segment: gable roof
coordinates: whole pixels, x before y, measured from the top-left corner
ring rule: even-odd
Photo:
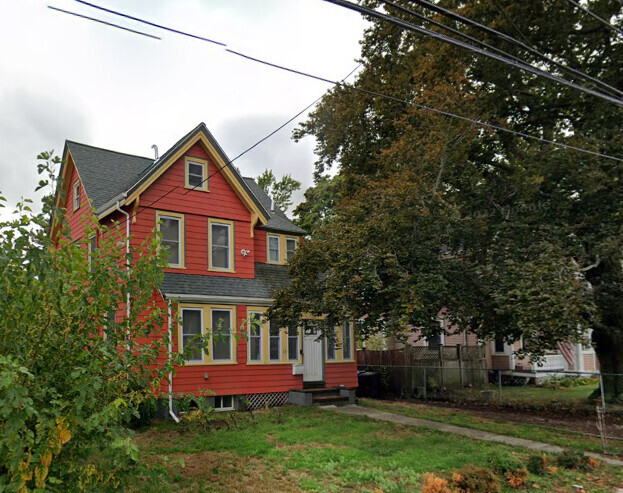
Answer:
[[[303,230],[294,225],[280,209],[271,212],[269,196],[250,178],[242,178],[225,153],[203,122],[202,122],[184,136],[156,160],[95,147],[71,141],[66,141],[64,156],[65,162],[69,151],[79,174],[88,198],[91,200],[97,216],[101,218],[109,213],[115,207],[117,200],[122,204],[133,194],[137,193],[169,166],[173,158],[187,146],[199,138],[204,138],[217,156],[223,162],[219,170],[227,168],[226,172],[243,193],[251,200],[254,207],[263,218],[264,228],[294,234],[306,234]],[[59,175],[63,177],[64,163]]]
[[[248,177],[244,177],[246,184],[259,201],[264,209],[269,213],[269,220],[261,229],[280,232],[289,233],[296,235],[303,235],[307,233],[304,230],[292,223],[286,215],[278,206],[274,206],[274,210],[271,210],[271,199],[263,189],[257,184],[253,178]]]

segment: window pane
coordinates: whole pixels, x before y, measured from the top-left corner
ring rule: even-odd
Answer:
[[[231,360],[231,312],[227,310],[213,310],[212,313],[213,350],[213,360]]]
[[[211,267],[229,269],[230,267],[230,250],[229,239],[230,229],[228,225],[216,224],[211,224]]]
[[[261,361],[261,345],[262,323],[262,313],[252,312],[250,317],[249,338],[248,344],[249,346],[249,361]]]
[[[342,343],[343,359],[349,359],[352,357],[351,350],[351,329],[349,321],[345,321],[342,328]]]
[[[179,252],[179,245],[177,242],[167,241],[163,241],[163,245],[168,251],[167,262],[171,265],[180,265]]]
[[[336,358],[335,332],[335,328],[332,328],[327,331],[327,360],[335,360]]]
[[[216,224],[212,224],[212,245],[216,245],[225,247],[229,247],[229,226],[227,225]]]
[[[164,217],[160,217],[161,224],[160,226],[160,230],[162,234],[163,240],[175,241],[178,242],[179,240],[179,219],[175,218]]]
[[[216,246],[212,246],[212,267],[228,269],[229,267],[229,250],[226,248]]]
[[[299,331],[298,327],[289,327],[288,330],[288,360],[294,361],[299,359],[299,336],[298,338]]]
[[[269,260],[272,262],[278,262],[280,261],[279,254],[279,237],[269,236],[268,241],[269,239]]]
[[[189,162],[188,165],[188,184],[193,187],[196,186],[198,187],[203,185],[204,176],[203,178],[204,167],[202,164]]]
[[[278,325],[273,321],[269,321],[269,360],[280,360],[280,331]]]
[[[505,349],[504,344],[504,340],[501,338],[496,338],[495,341],[495,352],[499,353],[503,353]]]
[[[427,339],[429,347],[430,346],[438,346],[442,345],[441,335],[440,334],[436,334],[436,335],[429,336]]]
[[[188,353],[187,360],[196,361],[202,359],[201,352],[201,341],[192,339],[202,334],[201,321],[201,311],[184,309],[182,312],[182,348],[185,353],[189,348],[191,353]]]
[[[286,259],[289,261],[294,253],[296,249],[296,241],[292,239],[286,239]]]

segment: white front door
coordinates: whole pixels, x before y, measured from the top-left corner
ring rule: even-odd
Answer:
[[[320,330],[315,327],[305,327],[303,341],[303,363],[304,367],[303,378],[303,382],[324,382],[324,375],[323,338],[318,337]]]

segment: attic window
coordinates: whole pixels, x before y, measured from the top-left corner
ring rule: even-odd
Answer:
[[[293,238],[286,238],[286,261],[288,261],[289,262],[295,251],[297,247],[297,240]]]
[[[80,208],[80,181],[76,180],[73,185],[73,209],[74,211]]]
[[[208,191],[208,163],[206,160],[192,157],[185,157],[185,188],[203,191]]]

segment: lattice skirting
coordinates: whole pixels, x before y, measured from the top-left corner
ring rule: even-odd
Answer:
[[[246,408],[252,410],[253,410],[265,407],[273,407],[285,405],[288,401],[288,392],[280,392],[278,393],[248,394],[246,396]]]

